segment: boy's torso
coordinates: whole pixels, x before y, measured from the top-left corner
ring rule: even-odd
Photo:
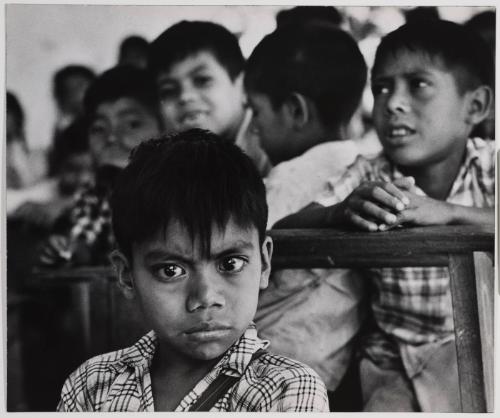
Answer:
[[[374,291],[371,303],[377,325],[386,333],[405,343],[414,344],[430,343],[447,337],[453,333],[453,323],[448,273],[446,268],[431,267],[427,268],[396,268],[374,269],[370,271],[370,277],[374,284]],[[494,205],[494,143],[476,138],[468,140],[465,158],[446,201],[455,204],[478,207],[490,207]],[[327,190],[318,203],[327,206],[341,201],[362,182],[380,180],[390,182],[404,175],[382,155],[370,160],[360,157],[356,161],[340,179],[327,185]],[[426,195],[423,191],[417,188],[417,194]]]
[[[237,343],[232,346],[220,362],[201,380],[192,389],[180,402],[176,408],[176,412],[187,411],[221,373],[239,377],[239,381],[223,396],[217,401],[211,411],[261,411],[280,410],[280,404],[297,404],[297,410],[310,411],[329,410],[324,387],[317,382],[314,372],[295,361],[269,354],[265,354],[250,364],[250,360],[255,351],[267,346],[267,342],[257,338],[255,327],[251,326]],[[140,411],[153,412],[155,408],[152,389],[150,368],[156,342],[155,334],[150,332],[130,348],[98,357],[86,363],[78,373],[69,378],[63,390],[62,400],[59,406],[59,410],[112,411]],[[301,381],[302,391],[284,393],[284,387],[295,378]]]

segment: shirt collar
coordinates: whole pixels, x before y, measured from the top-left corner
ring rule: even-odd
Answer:
[[[479,138],[467,139],[464,159],[456,179],[454,181],[450,195],[451,196],[456,188],[457,184],[463,176],[463,173],[469,170],[470,166],[479,158],[480,152],[478,148],[480,147],[482,139]],[[380,176],[383,181],[391,182],[396,179],[404,177],[403,173],[399,170],[395,164],[391,162],[388,158],[384,158],[381,164],[380,171]],[[424,195],[426,194],[416,185],[417,194]]]
[[[241,337],[230,347],[214,368],[217,373],[229,371],[230,374],[235,373],[242,375],[250,362],[253,354],[258,350],[262,348],[266,348],[270,343],[265,340],[261,340],[257,335],[257,331],[254,323],[252,322]],[[150,331],[131,347],[124,349],[120,362],[120,366],[130,367],[134,368],[139,367],[151,366],[152,361],[158,341],[155,331]]]

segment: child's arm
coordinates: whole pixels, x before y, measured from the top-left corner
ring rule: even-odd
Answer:
[[[407,189],[413,185],[413,178],[407,177],[397,180],[393,183],[385,182],[366,182],[357,187],[346,199],[335,205],[324,207],[318,204],[311,204],[302,210],[283,219],[273,226],[276,228],[315,228],[341,226],[349,223],[366,230],[373,231],[387,229],[387,225],[392,225],[398,222],[396,214],[401,212],[409,202],[407,197],[400,188]]]
[[[430,197],[416,195],[410,192],[405,192],[410,202],[408,207],[398,215],[398,222],[422,226],[433,225],[462,224],[494,224],[495,216],[495,211],[493,207],[484,208],[470,207],[454,204],[430,198]]]

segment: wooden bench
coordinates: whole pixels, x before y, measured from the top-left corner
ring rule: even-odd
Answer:
[[[463,412],[493,412],[493,357],[494,281],[492,255],[494,248],[494,226],[451,226],[408,228],[376,233],[340,230],[278,230],[270,232],[275,244],[273,259],[273,268],[341,268],[427,266],[444,266],[449,267],[454,318],[461,402]],[[116,307],[121,303],[115,296],[115,276],[110,268],[99,267],[41,272],[35,274],[32,286],[44,286],[78,283],[82,288],[80,303],[84,333],[84,343],[91,355],[115,348],[117,324]],[[135,332],[124,330],[131,335]]]

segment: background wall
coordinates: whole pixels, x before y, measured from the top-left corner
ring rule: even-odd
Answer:
[[[210,20],[223,24],[232,31],[239,34],[242,50],[247,57],[264,35],[275,29],[275,15],[278,10],[292,6],[163,6],[45,5],[11,4],[6,6],[6,87],[17,95],[25,109],[27,120],[26,132],[28,141],[32,148],[45,148],[49,143],[55,118],[55,111],[51,93],[51,79],[55,71],[65,65],[72,63],[88,65],[98,73],[115,65],[119,43],[126,36],[136,33],[151,41],[170,25],[182,19]],[[386,33],[403,23],[400,11],[393,7],[338,7],[345,12],[360,19],[372,19]],[[486,7],[439,7],[441,17],[461,22]]]

